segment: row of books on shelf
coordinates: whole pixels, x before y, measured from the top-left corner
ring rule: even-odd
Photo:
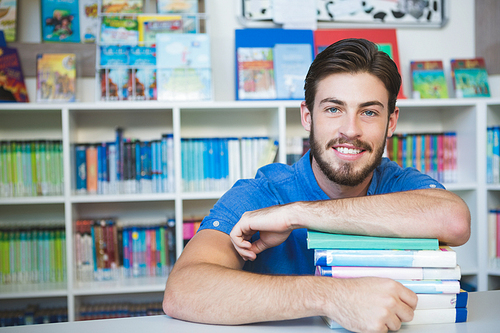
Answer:
[[[490,209],[488,213],[488,248],[489,268],[500,268],[500,209],[499,208],[495,209]]]
[[[115,131],[116,141],[91,144],[75,144],[75,160],[76,194],[124,194],[147,193],[161,193],[174,192],[174,175],[173,134],[165,134],[158,140],[145,141],[123,138],[123,129],[119,128]]]
[[[447,132],[443,133],[396,134],[387,139],[387,147],[386,152],[389,159],[396,162],[402,167],[413,167],[441,182],[448,183],[454,183],[458,182],[457,145],[457,136],[455,132]]]
[[[496,184],[500,183],[500,126],[492,126],[487,128],[487,137],[486,156],[487,168],[486,177],[487,183],[492,184]]]
[[[122,318],[143,316],[162,315],[164,314],[161,302],[151,302],[147,303],[116,303],[94,304],[85,304],[80,307],[78,313],[78,321],[105,319]]]
[[[66,307],[50,308],[42,308],[36,305],[29,305],[23,309],[9,310],[0,311],[0,327],[18,326],[53,323],[66,322],[68,321],[68,311]]]
[[[185,138],[181,139],[182,176],[183,184],[183,190],[188,192],[195,191],[219,191],[226,190],[240,178],[253,178],[258,168],[264,165],[271,163],[275,160],[278,147],[278,142],[272,138],[266,137],[243,137],[241,138],[232,137],[228,138]]]
[[[42,41],[47,42],[54,42],[93,43],[99,40],[99,33],[116,36],[139,36],[140,26],[146,37],[149,30],[159,29],[173,31],[189,31],[198,29],[198,0],[156,0],[157,13],[164,15],[144,15],[144,0],[45,0],[41,1]],[[8,41],[15,41],[15,12],[16,2],[14,1],[13,15],[8,15],[14,22],[9,26]],[[161,19],[162,24],[151,23]],[[165,17],[159,19],[154,16]],[[167,29],[168,24],[173,26]]]
[[[14,140],[12,141],[0,141],[0,197],[40,196],[55,195],[62,195],[64,186],[63,173],[63,165],[62,140],[32,140],[20,141]]]
[[[468,293],[460,288],[461,271],[457,263],[456,251],[447,246],[439,246],[438,239],[401,238],[343,235],[312,231],[308,231],[307,240],[308,248],[314,250],[314,263],[317,276],[328,276],[337,278],[378,277],[390,278],[399,282],[417,294],[418,301],[413,320],[402,325],[447,323],[462,322],[467,321],[467,305]],[[341,328],[341,326],[330,318],[324,317],[326,324],[331,328]]]
[[[0,230],[0,284],[23,283],[37,283],[60,282],[66,281],[66,236],[64,227],[59,224],[49,225],[44,224],[36,226],[2,227]]]
[[[166,276],[170,271],[176,259],[175,244],[175,219],[170,219],[161,223],[149,225],[139,224],[122,226],[117,224],[114,219],[104,219],[90,220],[83,219],[76,221],[75,250],[77,281],[97,281],[117,279],[125,277],[143,277]]]

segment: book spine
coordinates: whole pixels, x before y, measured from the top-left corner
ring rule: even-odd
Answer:
[[[409,322],[402,323],[404,325],[436,324],[458,323],[467,321],[468,312],[466,308],[456,308],[454,309],[430,309],[414,311],[414,315],[413,319]]]
[[[448,267],[452,268],[457,266],[456,252],[449,250],[441,250],[437,251],[431,250],[414,251],[406,250],[315,250],[314,260],[316,266],[371,266],[394,267]]]
[[[406,287],[416,293],[429,294],[458,294],[460,291],[460,285],[459,281],[451,280],[395,280],[401,283]]]
[[[417,294],[418,300],[417,304],[416,309],[420,310],[423,309],[444,309],[463,308],[467,308],[468,298],[468,292],[462,291],[457,294]]]
[[[87,173],[87,194],[97,194],[98,172],[98,166],[97,147],[94,145],[89,145],[86,151]]]
[[[424,279],[429,280],[433,279],[452,280],[459,280],[461,276],[461,272],[459,266],[452,268],[432,268],[410,267],[373,267],[363,266],[359,267],[345,266],[316,266],[316,275],[323,276],[329,276],[337,278],[349,278],[373,276],[378,277],[382,277],[396,279]]]

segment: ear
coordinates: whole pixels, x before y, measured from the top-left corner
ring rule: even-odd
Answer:
[[[312,118],[311,120],[312,115],[310,111],[308,109],[305,103],[305,101],[302,101],[301,104],[300,108],[301,114],[301,123],[305,130],[309,132],[311,128],[311,124]]]
[[[396,129],[397,122],[399,117],[399,108],[397,107],[396,106],[394,112],[390,115],[388,123],[388,125],[387,138],[392,137]]]

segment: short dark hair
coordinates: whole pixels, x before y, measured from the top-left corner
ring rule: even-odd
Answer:
[[[397,98],[401,84],[401,77],[394,61],[385,52],[379,51],[377,45],[372,42],[365,39],[344,39],[334,43],[318,54],[312,63],[306,76],[304,88],[305,90],[305,103],[310,112],[312,112],[318,83],[328,75],[340,73],[368,73],[374,75],[382,81],[388,91],[389,95],[388,105],[389,115],[394,112]]]

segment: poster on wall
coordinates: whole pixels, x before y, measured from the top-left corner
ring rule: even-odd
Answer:
[[[316,0],[317,8],[317,18],[318,22],[326,22],[363,25],[372,24],[383,26],[403,26],[442,27],[446,22],[446,14],[445,10],[446,0],[338,0],[334,1],[328,0]],[[244,22],[267,21],[272,22],[277,13],[274,13],[273,0],[243,0],[241,3],[241,15]]]

